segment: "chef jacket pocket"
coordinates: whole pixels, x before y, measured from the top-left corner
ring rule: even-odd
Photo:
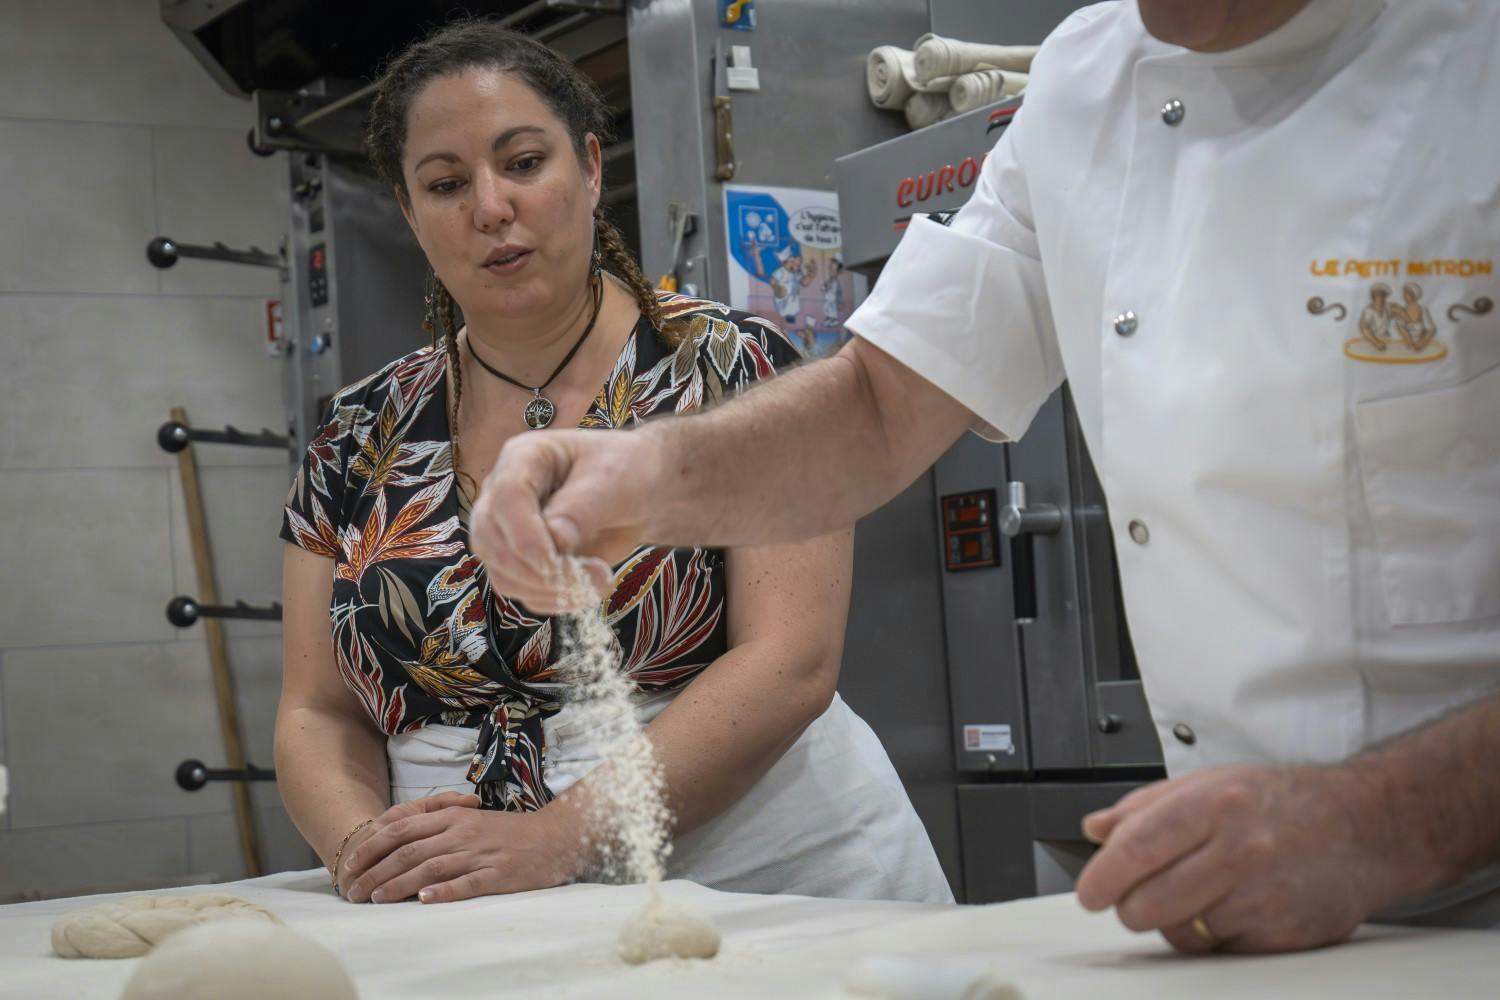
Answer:
[[[1378,547],[1381,582],[1390,619],[1393,625],[1456,623],[1500,615],[1500,366],[1495,366],[1458,384],[1415,394],[1355,404],[1354,420],[1360,473]]]

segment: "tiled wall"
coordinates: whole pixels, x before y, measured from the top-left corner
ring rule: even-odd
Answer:
[[[168,598],[197,590],[175,458],[158,449],[153,436],[172,405],[184,405],[196,425],[283,426],[279,363],[265,354],[265,301],[279,294],[274,271],[194,260],[160,272],[147,262],[143,248],[157,234],[188,242],[276,248],[288,205],[284,159],[252,157],[243,141],[251,122],[250,103],[225,94],[161,22],[158,0],[0,0],[0,760],[10,769],[10,805],[0,821],[0,903],[26,896],[242,876],[230,792],[219,783],[192,794],[177,789],[173,769],[187,757],[222,766],[223,754],[203,629],[176,630],[163,617]],[[199,446],[197,452],[221,597],[263,604],[278,598],[281,543],[275,535],[290,470],[276,450]],[[229,623],[229,650],[248,755],[268,768],[280,669],[279,626],[269,623]],[[266,869],[306,868],[316,862],[287,819],[271,784],[253,789]]]

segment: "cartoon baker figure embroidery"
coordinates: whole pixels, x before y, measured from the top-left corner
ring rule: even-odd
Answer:
[[[1358,335],[1344,342],[1344,352],[1347,357],[1360,361],[1402,364],[1435,362],[1447,356],[1448,348],[1437,336],[1437,328],[1430,312],[1421,302],[1422,290],[1419,284],[1410,281],[1401,287],[1402,302],[1393,304],[1391,287],[1378,281],[1369,288],[1369,301],[1359,313]],[[1309,302],[1309,311],[1316,314],[1338,306],[1325,306],[1320,298]]]
[[[1400,334],[1407,347],[1414,353],[1421,353],[1436,336],[1436,328],[1428,309],[1420,303],[1421,287],[1414,283],[1408,283],[1403,286],[1404,305],[1392,305],[1390,309],[1392,324]]]
[[[1375,283],[1370,290],[1370,303],[1363,309],[1359,321],[1359,328],[1361,335],[1375,350],[1383,352],[1388,349],[1390,317],[1389,306],[1390,287],[1383,283]]]

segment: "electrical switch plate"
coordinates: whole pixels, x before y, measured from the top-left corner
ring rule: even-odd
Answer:
[[[756,91],[760,89],[758,73],[758,69],[754,68],[728,67],[726,75],[727,88],[732,91]]]

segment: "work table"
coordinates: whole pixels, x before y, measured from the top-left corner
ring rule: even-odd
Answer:
[[[1363,927],[1348,945],[1284,956],[1177,956],[1155,935],[1133,935],[1108,914],[1088,914],[1068,894],[975,907],[722,893],[685,882],[666,883],[664,893],[710,914],[724,938],[720,957],[706,962],[671,961],[631,968],[613,956],[613,944],[621,926],[645,901],[645,887],[582,885],[429,906],[418,904],[352,905],[333,896],[323,872],[315,870],[163,893],[230,892],[269,908],[291,927],[339,955],[365,999],[421,997],[748,997],[839,997],[852,969],[867,956],[909,956],[921,962],[984,961],[1017,984],[1029,1000],[1135,1000],[1168,996],[1230,998],[1464,998],[1497,997],[1500,939],[1493,932]],[[63,960],[50,954],[49,927],[62,914],[116,897],[96,896],[0,906],[0,997],[115,998],[139,960]]]

